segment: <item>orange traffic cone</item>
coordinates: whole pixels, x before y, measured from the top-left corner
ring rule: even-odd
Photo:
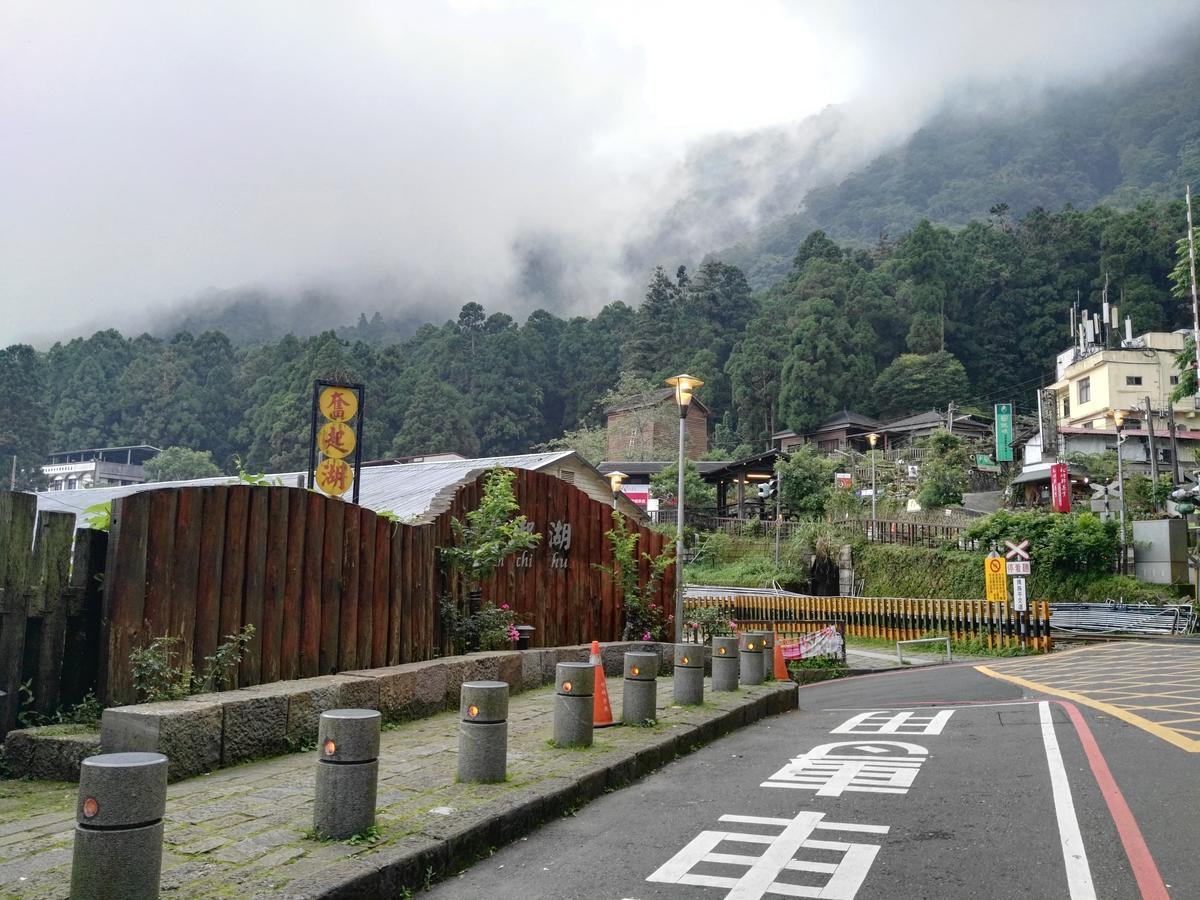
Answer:
[[[599,641],[592,641],[590,662],[596,667],[595,674],[593,713],[593,728],[607,727],[615,724],[612,713],[599,646]]]
[[[788,681],[790,679],[777,631],[774,634],[774,678],[778,681]]]

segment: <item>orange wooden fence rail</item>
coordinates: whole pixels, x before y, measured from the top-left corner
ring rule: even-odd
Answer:
[[[693,597],[685,601],[685,612],[702,607],[717,607],[733,621],[755,627],[784,627],[795,620],[824,619],[845,622],[848,635],[893,641],[914,639],[930,635],[945,635],[959,641],[983,638],[990,649],[1024,645],[1036,650],[1049,651],[1052,645],[1049,625],[1050,611],[1047,601],[1032,601],[1028,612],[1015,612],[1006,604],[981,600],[847,597],[726,595],[719,597]]]

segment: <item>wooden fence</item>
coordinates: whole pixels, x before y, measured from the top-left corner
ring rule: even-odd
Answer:
[[[1047,601],[1033,601],[1029,612],[1015,612],[1006,604],[981,600],[943,600],[939,599],[726,595],[719,597],[689,597],[685,602],[685,613],[694,608],[716,606],[743,628],[787,628],[794,622],[815,619],[844,622],[848,635],[893,641],[914,639],[930,635],[946,635],[956,640],[984,639],[990,649],[1023,645],[1042,651],[1051,650],[1050,613]]]
[[[48,716],[61,706],[76,704],[94,687],[100,643],[101,592],[107,534],[83,528],[73,533],[74,515],[50,512],[36,518],[36,498],[30,494],[0,491],[0,692],[0,738],[15,725],[22,701],[32,694],[29,710]]]
[[[872,527],[871,520],[846,520],[844,524],[857,530],[870,541],[878,543],[901,544],[911,546],[939,547],[948,542],[963,549],[979,549],[978,542],[967,540],[965,536],[968,529],[962,526],[943,524],[930,524],[907,521],[877,519]]]
[[[249,624],[256,630],[236,674],[239,686],[422,660],[450,652],[450,639],[442,626],[438,601],[447,588],[436,548],[452,544],[451,520],[476,507],[482,494],[482,475],[444,499],[442,512],[426,525],[398,524],[362,507],[297,488],[235,485],[144,490],[113,501],[110,533],[81,530],[72,535],[73,515],[42,513],[34,542],[35,496],[0,491],[0,692],[0,734],[15,724],[22,683],[32,681],[35,709],[48,714],[94,689],[105,704],[135,701],[129,654],[160,636],[174,636],[180,661],[201,672],[220,643]],[[603,534],[612,527],[611,508],[554,476],[519,469],[513,486],[519,506],[543,537],[537,549],[510,560],[483,587],[484,599],[512,605],[520,621],[534,626],[533,644],[543,646],[620,639],[624,609],[615,583],[597,567],[612,564],[611,546]],[[660,554],[670,539],[630,522],[639,535],[639,553]],[[674,586],[673,568],[657,587],[656,597],[669,608]],[[639,573],[643,584],[650,571],[643,558]]]

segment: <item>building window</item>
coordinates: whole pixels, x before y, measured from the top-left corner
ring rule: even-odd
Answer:
[[[1169,375],[1169,384],[1173,386],[1178,385],[1179,381],[1179,375]]]
[[[1069,396],[1064,396],[1063,401],[1062,415],[1064,419],[1070,418],[1070,403]]]
[[[1085,377],[1078,382],[1078,402],[1082,405],[1090,401],[1090,377]]]
[[[1126,386],[1140,386],[1143,384],[1143,380],[1142,376],[1126,376],[1125,383],[1126,381]]]

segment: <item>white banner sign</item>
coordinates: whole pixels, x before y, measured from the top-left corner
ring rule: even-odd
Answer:
[[[1031,575],[1031,563],[1027,561],[1013,561],[1011,560],[1006,563],[1006,571],[1008,575]]]

